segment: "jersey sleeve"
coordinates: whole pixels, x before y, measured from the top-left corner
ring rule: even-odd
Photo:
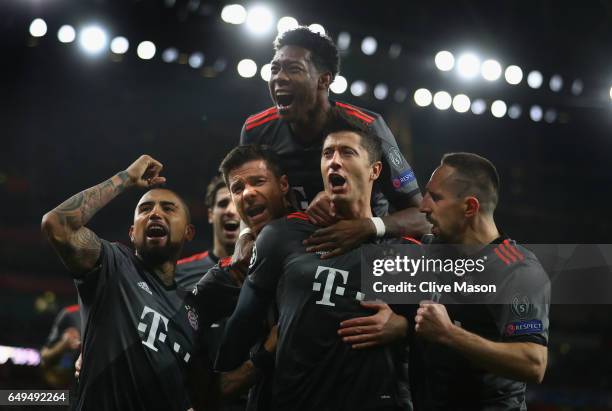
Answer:
[[[504,304],[495,306],[495,319],[503,340],[507,342],[532,342],[547,346],[548,342],[550,295],[550,283],[546,274],[540,264],[525,264],[512,271],[502,286],[501,292]]]
[[[194,289],[192,298],[198,314],[200,329],[205,329],[213,323],[229,316],[233,312],[237,302],[241,287],[234,283],[229,272],[224,268],[217,264],[208,270],[206,274],[199,280]]]
[[[74,279],[79,296],[83,304],[88,305],[93,304],[102,292],[110,277],[119,273],[123,264],[130,261],[130,252],[127,248],[122,249],[123,246],[101,239],[101,252],[96,267],[90,271]]]
[[[278,228],[277,223],[272,223],[263,228],[257,237],[252,256],[248,275],[242,288],[235,311],[228,320],[218,353],[215,368],[219,371],[230,371],[241,365],[250,349],[262,335],[260,324],[267,317],[268,309],[274,298],[277,283],[281,273],[283,257],[282,234]]]
[[[383,154],[383,170],[380,179],[381,189],[395,210],[399,210],[414,205],[413,200],[414,196],[420,194],[418,183],[414,172],[402,153],[399,148],[395,138],[383,118],[379,115],[371,126],[372,130],[377,136],[381,138]]]
[[[250,144],[251,142],[246,129],[246,122],[245,122],[242,127],[240,135],[239,144],[239,145]]]

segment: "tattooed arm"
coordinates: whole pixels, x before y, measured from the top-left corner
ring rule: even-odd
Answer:
[[[107,180],[75,195],[44,215],[42,221],[42,230],[54,247],[59,256],[70,271],[77,274],[87,272],[94,268],[100,254],[101,245],[100,240],[96,234],[85,226],[94,215],[120,193],[133,186],[144,187],[150,187],[165,182],[165,178],[158,175],[164,166],[148,155],[144,155],[139,158],[126,169]]]

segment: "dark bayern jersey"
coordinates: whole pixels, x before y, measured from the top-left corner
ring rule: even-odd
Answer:
[[[78,304],[63,308],[58,314],[55,319],[49,335],[45,344],[46,347],[51,348],[61,339],[64,332],[69,328],[76,328],[81,334],[81,318]],[[74,370],[74,364],[79,354],[78,350],[73,351],[67,350],[57,361],[57,367],[63,370]]]
[[[362,308],[359,302],[366,297],[360,292],[360,271],[361,255],[359,249],[328,260],[321,260],[318,254],[306,252],[302,243],[317,227],[309,223],[305,213],[295,213],[268,224],[257,237],[249,274],[242,289],[236,310],[228,322],[216,365],[221,370],[229,370],[236,367],[253,343],[258,331],[254,325],[265,316],[270,302],[276,300],[279,312],[279,335],[276,358],[274,393],[275,410],[348,410],[399,406],[398,380],[401,373],[401,348],[396,346],[379,347],[363,350],[355,350],[341,340],[337,333],[340,322],[350,318],[372,315],[372,311]]]
[[[304,211],[312,199],[324,189],[320,169],[322,145],[325,136],[319,136],[312,144],[304,145],[295,138],[288,122],[281,119],[275,107],[249,117],[242,128],[240,144],[256,143],[270,146],[279,154],[300,208]],[[372,195],[372,206],[376,215],[381,216],[412,205],[412,197],[420,192],[414,173],[397,146],[397,142],[381,115],[370,111],[340,102],[329,101],[337,108],[367,124],[382,141],[383,157],[383,167],[381,176],[375,183]]]
[[[181,287],[185,289],[192,290],[197,283],[207,271],[217,263],[219,259],[211,250],[209,250],[178,260],[175,275],[175,282]]]
[[[503,301],[513,303],[484,305],[469,304],[470,295],[465,295],[465,300],[446,305],[451,321],[468,331],[494,342],[531,342],[547,346],[548,337],[550,289],[546,284],[547,276],[534,254],[507,238],[500,238],[483,250],[477,258],[486,258],[484,275],[497,277],[498,293],[505,294]],[[428,342],[413,335],[411,339],[410,360],[410,380],[415,409],[437,410],[494,411],[526,410],[525,395],[526,383],[495,375],[478,366],[450,347]],[[462,281],[470,281],[466,273]]]
[[[177,288],[176,284],[166,287],[157,276],[149,271],[130,249],[122,245],[102,240],[99,266],[91,272],[75,279],[81,305],[83,321],[83,366],[80,378],[77,409],[114,410],[186,410],[191,405],[185,388],[184,376],[190,361],[197,325],[195,309],[184,303],[187,292]]]

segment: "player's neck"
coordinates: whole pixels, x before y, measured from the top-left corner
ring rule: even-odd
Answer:
[[[212,252],[220,259],[227,257],[232,254],[233,254],[233,246],[231,250],[230,250],[223,245],[221,241],[217,238],[215,237],[214,239],[214,243]]]
[[[297,139],[304,142],[311,142],[319,138],[323,138],[322,134],[328,122],[331,111],[331,107],[328,99],[326,98],[317,103],[317,104],[313,110],[307,114],[303,120],[291,123],[291,127],[294,134]]]
[[[171,286],[174,282],[175,274],[175,270],[177,258],[171,260],[161,261],[152,261],[151,258],[144,258],[137,250],[136,255],[147,269],[155,275],[161,280],[163,284],[167,286]]]
[[[492,216],[480,216],[471,223],[463,238],[462,244],[467,245],[484,245],[489,244],[500,236],[499,230],[497,228]]]
[[[336,214],[340,219],[356,219],[369,218],[373,217],[369,200],[364,197],[364,198],[351,202],[334,202]]]

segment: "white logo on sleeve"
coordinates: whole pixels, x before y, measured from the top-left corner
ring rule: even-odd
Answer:
[[[156,311],[145,305],[141,317],[141,321],[138,325],[138,331],[142,333],[142,337],[147,339],[142,340],[142,344],[154,351],[157,353],[158,349],[155,344],[156,340],[162,343],[165,343],[168,332],[168,325],[169,319]],[[173,347],[174,352],[178,353],[181,349],[180,344],[174,342]],[[188,351],[183,358],[184,362],[189,362],[190,354]],[[152,320],[147,324],[149,318]],[[160,330],[160,322],[162,326]],[[147,334],[147,328],[149,329]]]
[[[349,272],[348,271],[340,270],[330,267],[318,266],[313,285],[313,291],[317,292],[321,291],[322,283],[315,280],[319,279],[320,274],[327,273],[323,294],[320,300],[316,301],[316,304],[331,306],[336,306],[331,300],[332,292],[337,295],[344,296],[345,288],[339,285],[335,287],[335,292],[334,289],[334,281],[338,273],[343,285],[347,284]]]

